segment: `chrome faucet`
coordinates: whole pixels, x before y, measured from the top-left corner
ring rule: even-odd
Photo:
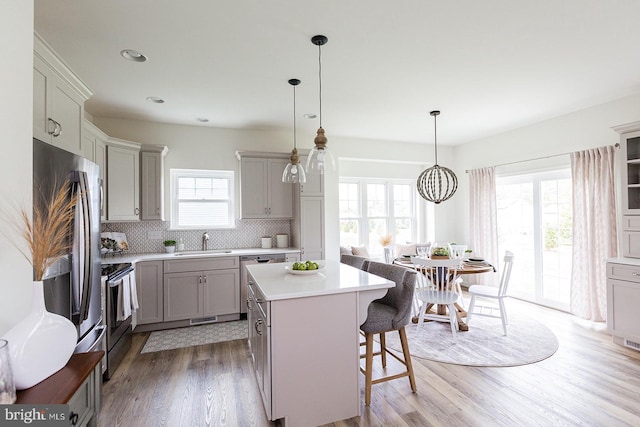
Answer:
[[[208,249],[208,245],[209,237],[208,233],[206,231],[203,233],[202,240],[202,250],[205,251]]]

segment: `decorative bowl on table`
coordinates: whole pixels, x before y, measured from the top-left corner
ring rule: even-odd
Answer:
[[[293,264],[284,266],[287,273],[295,275],[312,275],[317,274],[322,271],[323,271],[325,267],[324,263],[313,262],[318,267],[312,269],[304,268],[306,269],[294,268],[297,264],[304,264],[307,268],[308,263],[297,262]]]

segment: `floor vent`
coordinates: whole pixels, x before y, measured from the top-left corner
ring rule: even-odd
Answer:
[[[211,317],[202,318],[196,319],[191,319],[190,321],[190,325],[197,325],[217,322],[217,316],[213,316]],[[640,345],[638,345],[638,349],[640,349]]]
[[[624,341],[624,345],[630,348],[640,351],[640,343],[638,343],[625,339]]]

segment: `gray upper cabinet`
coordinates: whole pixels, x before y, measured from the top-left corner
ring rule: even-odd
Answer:
[[[118,140],[112,138],[108,141],[107,152],[107,183],[108,199],[107,210],[107,220],[112,221],[136,221],[140,219],[140,189],[139,155],[140,145],[126,141]]]
[[[141,168],[141,220],[164,220],[164,157],[168,151],[167,147],[159,146],[152,149],[144,145],[140,154]]]
[[[93,94],[77,76],[65,64],[38,34],[34,34],[33,91],[33,133],[34,137],[78,155],[87,157],[83,149],[83,140],[84,102]]]
[[[286,158],[266,158],[241,156],[240,172],[241,214],[241,219],[289,219],[293,217],[293,185],[282,183],[282,174],[288,162]]]

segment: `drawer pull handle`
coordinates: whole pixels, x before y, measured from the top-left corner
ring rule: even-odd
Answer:
[[[262,335],[263,333],[262,329],[263,321],[260,319],[258,319],[255,323],[254,327],[258,335]]]
[[[77,425],[79,416],[78,413],[72,412],[71,411],[70,417],[70,421],[73,426]]]

